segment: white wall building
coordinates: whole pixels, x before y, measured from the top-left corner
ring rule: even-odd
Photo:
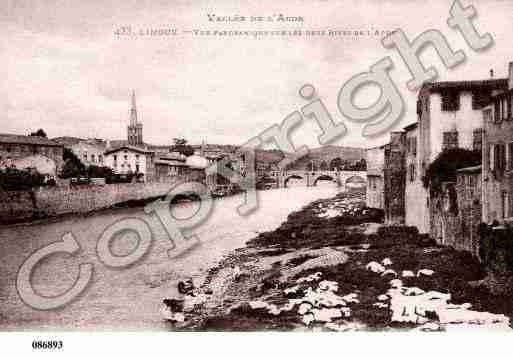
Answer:
[[[141,174],[145,182],[146,181],[151,181],[154,177],[154,152],[131,146],[124,146],[109,150],[104,153],[105,157],[105,165],[111,168],[115,173],[120,174],[134,173]]]
[[[432,225],[429,218],[429,193],[420,183],[429,166],[444,149],[452,148],[481,149],[483,122],[482,108],[489,103],[491,96],[507,88],[507,79],[491,79],[489,80],[444,82],[426,83],[419,92],[417,106],[418,124],[416,129],[408,136],[416,139],[416,156],[409,158],[414,167],[416,181],[407,181],[405,204],[406,209],[406,224],[418,227],[421,233],[428,233]]]

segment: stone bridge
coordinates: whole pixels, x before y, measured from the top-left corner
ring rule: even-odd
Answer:
[[[365,187],[367,180],[367,171],[328,171],[330,170],[322,171],[289,170],[291,171],[275,171],[268,174],[273,178],[274,178],[279,188],[283,188],[287,187],[287,184],[290,179],[301,179],[306,186],[316,186],[318,181],[323,180],[333,181],[335,183],[345,191],[348,184],[360,184]]]

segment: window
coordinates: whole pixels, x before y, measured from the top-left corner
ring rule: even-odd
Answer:
[[[118,161],[117,160],[117,155],[114,155],[113,158],[114,162]]]
[[[450,132],[445,132],[443,133],[443,137],[442,150],[444,150],[458,147],[458,132],[456,131],[448,131]]]
[[[93,153],[91,156],[91,160],[94,164],[95,160],[95,156]]]
[[[495,168],[494,156],[495,152],[495,145],[491,144],[489,147],[488,165],[489,168],[492,172]]]
[[[491,99],[491,92],[486,90],[478,90],[472,93],[472,109],[477,110],[478,110],[486,106],[490,103]]]
[[[473,132],[473,150],[477,151],[481,151],[482,149],[482,143],[483,129],[479,128],[480,129],[475,129]]]
[[[503,96],[501,96],[496,100],[494,105],[495,109],[495,117],[494,115],[495,122],[500,122],[504,120],[509,120],[511,117],[511,97]]]
[[[136,160],[139,160],[139,156],[140,157],[138,153],[135,157],[136,157]]]
[[[413,154],[411,155],[416,156],[417,150],[417,139],[414,137],[409,137],[407,143],[407,147],[408,153]]]
[[[128,155],[124,155],[124,160],[128,160]]]
[[[513,142],[510,142],[508,145],[508,168],[509,170],[513,170]]]
[[[98,155],[98,159],[99,163],[103,163],[103,157],[100,153],[100,155]]]
[[[506,163],[505,152],[505,145],[503,144],[497,144],[493,146],[493,169],[499,172],[502,172],[505,168]]]
[[[87,153],[84,153],[83,156],[84,160],[87,161]]]
[[[441,110],[444,111],[458,111],[460,108],[460,95],[458,91],[445,91],[441,93]]]
[[[416,167],[413,163],[409,165],[409,176],[410,182],[414,182],[416,179]]]

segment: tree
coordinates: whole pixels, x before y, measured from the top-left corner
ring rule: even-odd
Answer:
[[[340,170],[344,169],[344,163],[342,159],[338,157],[339,158],[336,158],[331,161],[329,166],[331,171],[336,170]]]
[[[174,138],[173,140],[174,144],[175,145],[171,146],[171,151],[175,151],[180,153],[187,157],[191,156],[194,154],[194,150],[191,145],[186,144],[189,142],[185,139],[181,138]]]
[[[458,169],[468,167],[476,166],[481,164],[481,155],[480,151],[457,148],[453,148],[442,151],[438,156],[429,166],[423,179],[424,188],[429,188],[431,193],[440,193],[443,182],[456,182],[456,173]]]
[[[65,162],[60,175],[61,178],[67,178],[85,176],[86,174],[86,168],[84,164],[80,160],[70,149],[64,147],[63,155],[63,159]]]
[[[35,132],[31,132],[30,135],[31,136],[35,136],[47,138],[47,136],[46,132],[42,129],[41,128],[39,129]]]

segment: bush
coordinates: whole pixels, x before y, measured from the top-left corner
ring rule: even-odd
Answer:
[[[114,173],[112,169],[108,167],[104,167],[92,165],[87,168],[87,176],[90,178],[107,178],[111,177],[115,174]]]
[[[38,187],[44,185],[45,181],[45,177],[37,171],[32,171],[20,170],[13,168],[7,168],[4,170],[0,170],[0,188],[6,191],[29,190],[34,187]]]
[[[424,187],[430,189],[431,193],[440,193],[442,189],[442,182],[456,182],[456,171],[462,168],[480,165],[481,163],[481,152],[458,148],[444,150],[429,166],[423,179]]]

